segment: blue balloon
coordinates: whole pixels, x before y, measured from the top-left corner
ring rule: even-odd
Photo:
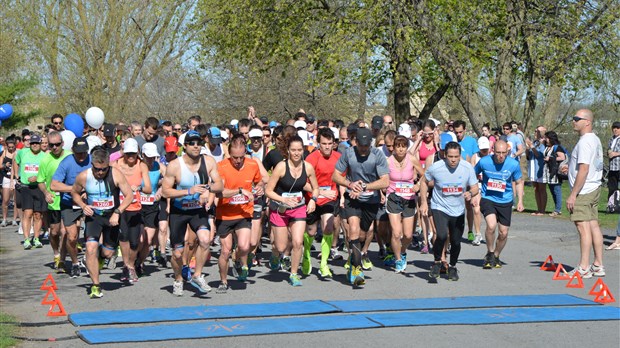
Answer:
[[[83,134],[84,126],[84,122],[81,116],[77,114],[73,113],[69,114],[68,114],[64,120],[64,124],[65,128],[75,134],[76,137],[81,137]]]
[[[3,121],[9,118],[10,118],[13,113],[13,109],[11,105],[9,104],[4,104],[0,106],[0,121]]]

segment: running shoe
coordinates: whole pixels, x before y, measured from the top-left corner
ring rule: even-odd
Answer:
[[[502,263],[499,258],[498,256],[494,256],[494,268],[502,268]]]
[[[323,278],[332,278],[333,276],[333,275],[331,271],[327,265],[320,267],[319,271],[319,275]]]
[[[246,266],[242,266],[240,270],[239,274],[237,278],[240,281],[246,281],[248,277],[249,272],[249,268]]]
[[[17,232],[19,235],[23,235],[23,233],[22,224],[20,222],[19,227]]]
[[[76,278],[80,277],[81,273],[80,266],[76,264],[74,264],[71,269],[70,276],[72,278]]]
[[[293,287],[302,286],[302,283],[300,278],[298,274],[291,274],[289,278],[289,282]]]
[[[216,290],[216,293],[219,294],[223,294],[227,293],[228,289],[228,284],[223,282],[222,281]]]
[[[350,257],[344,265],[345,270],[346,269],[350,269],[351,268]]]
[[[351,285],[354,285],[356,277],[355,276],[353,273],[353,270],[349,267],[346,274],[347,278],[347,279]]]
[[[6,220],[2,220],[1,224],[0,222],[0,227],[6,227],[8,225]]]
[[[595,266],[593,263],[590,267],[589,272],[592,276],[603,277],[606,275],[605,270],[603,266]]]
[[[112,270],[116,269],[117,265],[117,255],[115,252],[110,258],[106,260],[106,268]]]
[[[220,246],[220,238],[219,236],[215,236],[213,240],[213,244],[217,246]]]
[[[280,258],[274,254],[271,254],[270,260],[269,263],[270,269],[273,271],[277,271],[280,267]]]
[[[241,270],[241,263],[238,261],[234,261],[232,265],[232,269],[233,277],[238,278],[240,274]],[[232,262],[232,259],[231,260]]]
[[[135,271],[138,277],[138,278],[143,276],[144,274],[144,265],[138,262],[137,262],[135,266]]]
[[[429,249],[427,244],[425,244],[421,250],[421,254],[427,254],[429,253]]]
[[[54,257],[54,268],[56,271],[56,273],[64,273],[66,272],[64,268],[64,262],[61,260],[60,255]]]
[[[173,284],[173,295],[178,296],[178,297],[183,296],[183,282],[181,281],[174,281]]]
[[[440,274],[441,264],[441,262],[434,262],[430,269],[429,276],[431,278],[439,278]]]
[[[569,276],[573,277],[575,273],[578,271],[582,279],[588,279],[592,277],[592,275],[589,269],[584,269],[579,266],[578,267],[569,272]]]
[[[192,277],[192,273],[188,265],[183,265],[182,270],[182,278],[186,281],[190,281]]]
[[[398,273],[402,273],[405,271],[406,267],[406,260],[402,259],[400,260],[396,260],[395,263],[395,272]]]
[[[281,267],[283,271],[290,272],[291,266],[291,260],[290,256],[283,256],[281,262]]]
[[[208,285],[204,279],[204,275],[200,275],[200,276],[191,278],[190,284],[200,291],[202,293],[207,293],[212,290]]]
[[[384,258],[384,265],[388,267],[395,267],[396,261],[395,256],[392,254],[388,255]]]
[[[448,280],[453,281],[458,281],[459,279],[458,271],[456,267],[450,266],[448,270]]]
[[[19,223],[17,221],[13,220],[11,224],[11,226],[19,226]]]
[[[367,254],[363,254],[362,257],[362,269],[365,270],[371,270],[373,266],[373,265]]]
[[[355,266],[352,272],[352,277],[353,275],[354,279],[353,285],[357,286],[364,285],[365,283],[364,273],[363,273],[361,265],[356,267]]]
[[[32,246],[30,239],[25,239],[23,243],[23,246],[24,250],[29,250],[33,247]]]
[[[255,254],[251,252],[250,252],[247,257],[247,264],[249,268],[254,267],[253,262],[255,258]]]
[[[306,256],[302,256],[302,266],[301,264],[302,273],[307,276],[308,275],[312,272],[312,266],[311,261],[310,259],[305,257]]]
[[[468,234],[468,241],[472,242],[475,238],[475,235],[473,231],[469,231]]]
[[[479,246],[481,244],[482,236],[481,234],[476,234],[474,240],[472,241],[472,245],[477,246]]]
[[[494,261],[495,261],[494,253],[490,252],[488,252],[485,256],[483,260],[483,269],[490,269],[494,267],[495,267]]]
[[[330,258],[333,260],[342,260],[343,258],[343,257],[339,252],[337,248],[331,248],[330,254]]]
[[[121,281],[129,281],[130,277],[129,271],[127,267],[125,266],[123,266],[121,275],[120,280]]]
[[[90,289],[90,292],[89,297],[92,299],[98,298],[102,298],[103,297],[103,293],[100,286],[96,285],[92,285]]]

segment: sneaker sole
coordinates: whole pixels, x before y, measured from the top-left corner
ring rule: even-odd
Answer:
[[[205,291],[203,289],[200,285],[196,284],[192,281],[190,281],[190,284],[197,289],[202,293],[206,293],[205,294],[211,291],[213,289],[209,288]]]

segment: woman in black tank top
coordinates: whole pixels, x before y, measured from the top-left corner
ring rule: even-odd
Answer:
[[[8,225],[7,219],[9,201],[12,197],[15,202],[15,193],[14,184],[15,180],[10,181],[14,157],[16,153],[16,145],[13,137],[6,140],[6,145],[0,157],[2,177],[1,175],[0,180],[2,184],[2,221],[0,224],[1,228]],[[12,225],[17,227],[17,214],[19,209],[15,208],[13,210],[13,220]]]
[[[265,191],[267,196],[271,201],[271,207],[270,219],[273,229],[273,243],[274,247],[270,262],[270,266],[275,270],[279,267],[280,257],[288,247],[289,236],[288,232],[290,228],[292,244],[292,258],[284,255],[283,262],[291,264],[291,274],[289,280],[292,286],[302,286],[300,278],[297,272],[301,258],[304,233],[306,229],[306,214],[315,210],[318,193],[318,184],[314,169],[311,165],[303,160],[303,141],[297,134],[288,139],[287,153],[285,153],[285,160],[277,164],[268,183]],[[303,194],[304,187],[313,193],[306,204]]]

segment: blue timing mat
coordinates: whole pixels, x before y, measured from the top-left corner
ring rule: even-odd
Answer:
[[[479,309],[432,311],[423,311],[342,315],[326,315],[284,318],[273,318],[250,320],[207,321],[199,323],[191,323],[123,328],[84,329],[76,332],[85,342],[92,344],[155,341],[253,335],[277,334],[303,332],[334,331],[349,329],[362,329],[382,327],[415,326],[426,325],[495,324],[542,322],[612,320],[620,320],[620,308],[604,306],[582,306],[580,307],[552,307],[497,309]]]
[[[208,321],[197,323],[188,323],[167,325],[121,328],[84,329],[77,332],[80,337],[89,344],[154,341],[219,337],[289,333],[310,332],[333,330],[362,329],[380,327],[380,325],[361,315],[341,315],[333,316],[323,315],[321,316],[314,316],[283,318],[274,318],[250,320]]]
[[[276,303],[244,304],[209,306],[194,306],[171,308],[154,308],[134,310],[126,310],[86,312],[70,314],[69,319],[75,326],[92,325],[154,322],[211,319],[218,319],[254,317],[283,316],[340,312],[337,308],[318,300],[302,301]]]
[[[578,305],[594,305],[596,302],[565,294],[549,294],[547,295],[529,295],[507,296],[474,296],[439,298],[401,299],[354,300],[338,301],[327,301],[327,303],[332,305],[339,309],[345,313],[364,312],[383,311],[393,311],[433,309],[453,309],[476,308],[513,307],[561,306]]]
[[[620,308],[605,306],[583,306],[581,307],[550,307],[528,308],[494,309],[455,310],[445,311],[424,311],[383,313],[367,314],[366,317],[381,324],[386,327],[433,325],[484,324],[495,324],[518,323],[576,321],[615,320],[620,320]]]

